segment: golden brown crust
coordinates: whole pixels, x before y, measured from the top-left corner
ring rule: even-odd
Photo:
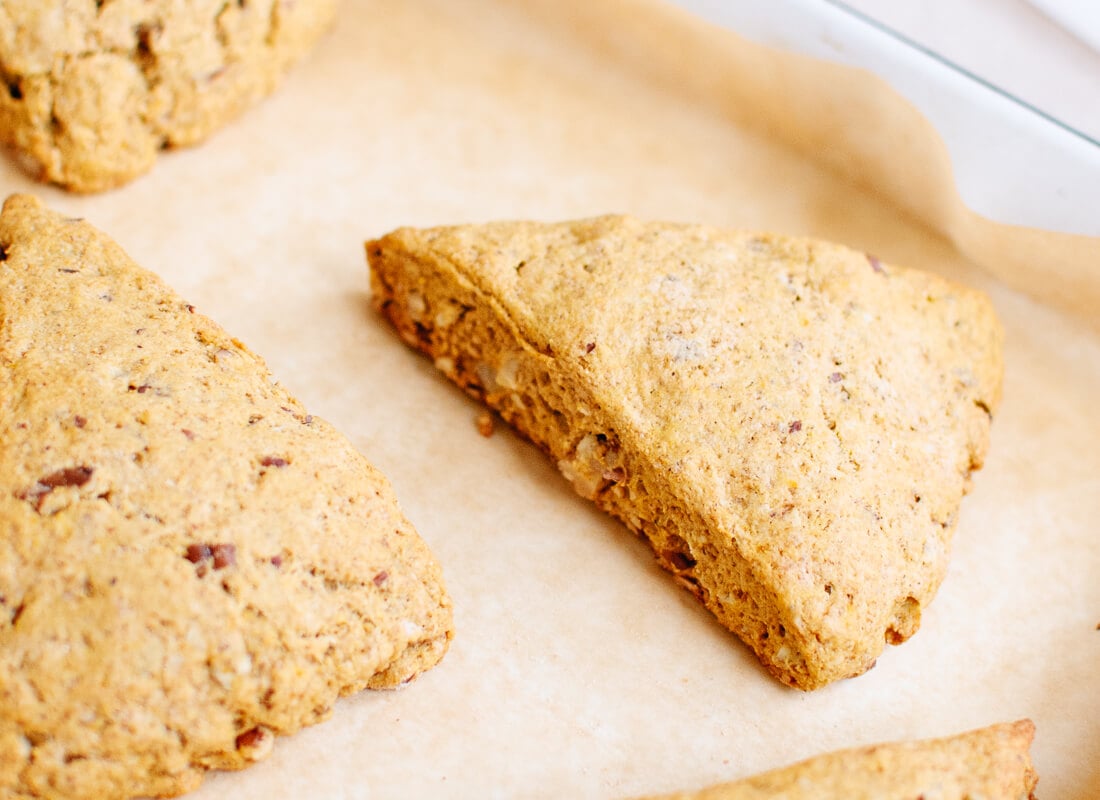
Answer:
[[[727,626],[747,642],[776,677],[806,690],[868,670],[885,645],[911,636],[944,575],[959,503],[987,447],[990,417],[1000,398],[1001,330],[985,296],[926,273],[883,265],[877,259],[825,242],[605,217],[566,224],[506,223],[425,230],[402,229],[367,245],[375,303],[410,344],[433,356],[438,367],[549,453],[578,490],[650,540],[659,560]]]
[[[252,0],[248,2],[143,0],[0,0],[0,76],[7,84],[0,88],[0,142],[14,147],[40,178],[79,192],[95,192],[123,184],[150,169],[160,148],[195,144],[274,89],[288,68],[311,48],[333,19],[337,0]]]
[[[655,796],[649,800],[848,800],[1029,800],[1038,780],[1028,753],[1036,729],[1030,719],[1011,723],[1000,724],[948,738],[877,745],[828,754],[739,781],[714,786],[697,791]]]
[[[451,635],[451,609],[437,562],[398,508],[388,483],[331,425],[311,415],[272,378],[263,361],[130,260],[116,244],[87,224],[48,212],[34,198],[12,197],[0,215],[0,681],[0,796],[95,798],[177,794],[196,787],[208,768],[240,768],[268,754],[273,737],[325,719],[338,695],[405,682],[441,659]]]

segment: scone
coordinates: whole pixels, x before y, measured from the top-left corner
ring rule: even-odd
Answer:
[[[438,368],[550,454],[575,488],[650,542],[661,564],[751,647],[776,678],[806,690],[870,669],[886,644],[910,637],[943,578],[959,506],[987,447],[991,415],[1000,400],[1001,330],[986,296],[923,272],[886,265],[873,257],[821,241],[605,217],[561,224],[505,223],[420,230],[402,229],[367,244],[374,302],[410,345],[430,355]]]
[[[116,244],[88,224],[49,212],[33,197],[9,198],[0,215],[0,796],[7,798],[171,796],[195,788],[209,769],[240,768],[268,754],[274,737],[325,719],[339,695],[402,684],[441,659],[451,637],[451,609],[438,564],[399,509],[388,482],[331,425],[309,413],[273,379],[262,360],[129,259]]]
[[[37,177],[79,192],[94,192],[123,184],[151,168],[161,148],[195,144],[274,89],[288,68],[310,49],[332,20],[338,0],[253,0],[234,2],[215,0],[0,0],[0,74],[7,84],[0,88],[0,142],[14,147]]]
[[[698,791],[655,796],[648,800],[919,800],[1029,800],[1038,780],[1028,753],[1036,729],[1030,719],[988,727],[949,738],[886,744],[831,753],[740,781],[718,785]]]

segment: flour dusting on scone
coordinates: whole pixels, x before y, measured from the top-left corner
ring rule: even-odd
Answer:
[[[410,345],[430,355],[438,368],[548,452],[579,493],[611,512],[651,543],[661,564],[750,646],[776,678],[808,690],[868,670],[884,648],[910,637],[944,576],[959,505],[985,452],[1001,385],[1001,330],[986,296],[927,273],[883,264],[876,258],[822,241],[605,217],[568,224],[502,223],[395,232],[367,245],[374,301]]]
[[[334,18],[337,0],[255,0],[227,2],[220,0],[0,0],[0,75],[7,84],[0,87],[0,143],[14,147],[32,171],[42,179],[85,193],[121,185],[151,168],[160,149],[197,143],[274,89],[292,64],[309,51]]]
[[[693,791],[656,796],[647,800],[913,800],[917,798],[944,800],[1029,800],[1039,780],[1028,753],[1036,730],[1030,719],[996,725],[947,738],[876,745],[827,754],[750,778]]]
[[[270,753],[274,737],[323,720],[341,694],[402,684],[440,661],[451,637],[451,607],[436,560],[397,506],[389,483],[329,423],[311,415],[273,379],[262,360],[129,259],[117,245],[86,223],[53,214],[32,197],[9,198],[0,217],[0,663],[0,796],[89,798],[174,795],[197,787],[207,769],[238,769]]]

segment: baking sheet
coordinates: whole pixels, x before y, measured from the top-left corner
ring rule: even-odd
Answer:
[[[363,694],[341,702],[330,721],[278,742],[269,760],[241,773],[212,775],[195,798],[622,797],[729,780],[832,749],[896,738],[936,736],[1026,715],[1036,720],[1040,796],[1083,800],[1100,795],[1100,555],[1093,526],[1100,517],[1100,339],[1087,322],[1100,294],[1100,240],[991,226],[960,210],[938,162],[921,170],[896,146],[897,170],[877,185],[867,177],[888,159],[861,164],[835,104],[818,99],[814,147],[792,111],[808,88],[856,98],[888,121],[900,105],[874,80],[835,67],[827,83],[806,75],[811,63],[769,55],[709,28],[683,28],[653,3],[478,0],[348,0],[333,33],[277,94],[200,148],[165,155],[152,174],[116,192],[82,199],[34,185],[7,160],[0,163],[0,190],[36,192],[54,207],[88,218],[259,354],[310,410],[331,420],[392,479],[405,510],[443,563],[455,604],[456,639],[444,663],[401,692]],[[807,695],[784,688],[765,674],[750,653],[657,568],[646,547],[580,498],[535,450],[503,429],[487,440],[476,431],[477,406],[404,346],[369,308],[362,240],[396,227],[516,217],[554,219],[610,212],[825,237],[978,285],[991,294],[1007,330],[1005,398],[985,467],[963,505],[950,573],[912,641],[886,651],[872,672]],[[899,207],[891,188],[904,174],[925,205]],[[736,109],[715,101],[738,83],[761,106]],[[916,153],[935,153],[929,130],[906,123]],[[1043,305],[1005,285],[1008,280],[1062,306]],[[770,94],[751,82],[782,80],[794,88]],[[652,67],[682,62],[677,84]],[[925,208],[949,210],[938,233]]]

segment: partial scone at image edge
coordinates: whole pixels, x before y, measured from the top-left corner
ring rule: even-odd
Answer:
[[[0,80],[0,142],[10,148],[32,176],[76,192],[96,192],[120,186],[151,169],[161,149],[197,144],[271,92],[291,66],[309,52],[332,23],[339,0],[251,0],[247,3],[175,3],[168,0],[115,0],[106,4],[89,0],[0,0]]]
[[[991,418],[1001,400],[1002,330],[986,295],[926,272],[889,265],[872,256],[824,241],[609,216],[563,223],[505,222],[424,229],[403,228],[366,244],[374,303],[407,344],[432,358],[436,367],[550,455],[577,492],[616,516],[651,545],[661,566],[752,648],[769,673],[791,686],[808,691],[869,670],[888,643],[898,644],[914,633],[945,574],[959,506],[988,447]]]
[[[1036,727],[1029,719],[995,725],[944,738],[886,743],[825,754],[762,774],[700,789],[648,797],[638,800],[918,800],[923,799],[952,800],[1034,800],[1038,778],[1029,753]]]
[[[0,609],[0,798],[120,798],[176,795],[196,788],[210,769],[243,769],[271,753],[274,738],[326,719],[340,695],[403,685],[440,661],[453,635],[452,608],[439,564],[399,507],[388,480],[324,419],[312,415],[273,378],[262,360],[125,254],[117,244],[86,222],[52,213],[33,197],[12,196],[0,212]]]

